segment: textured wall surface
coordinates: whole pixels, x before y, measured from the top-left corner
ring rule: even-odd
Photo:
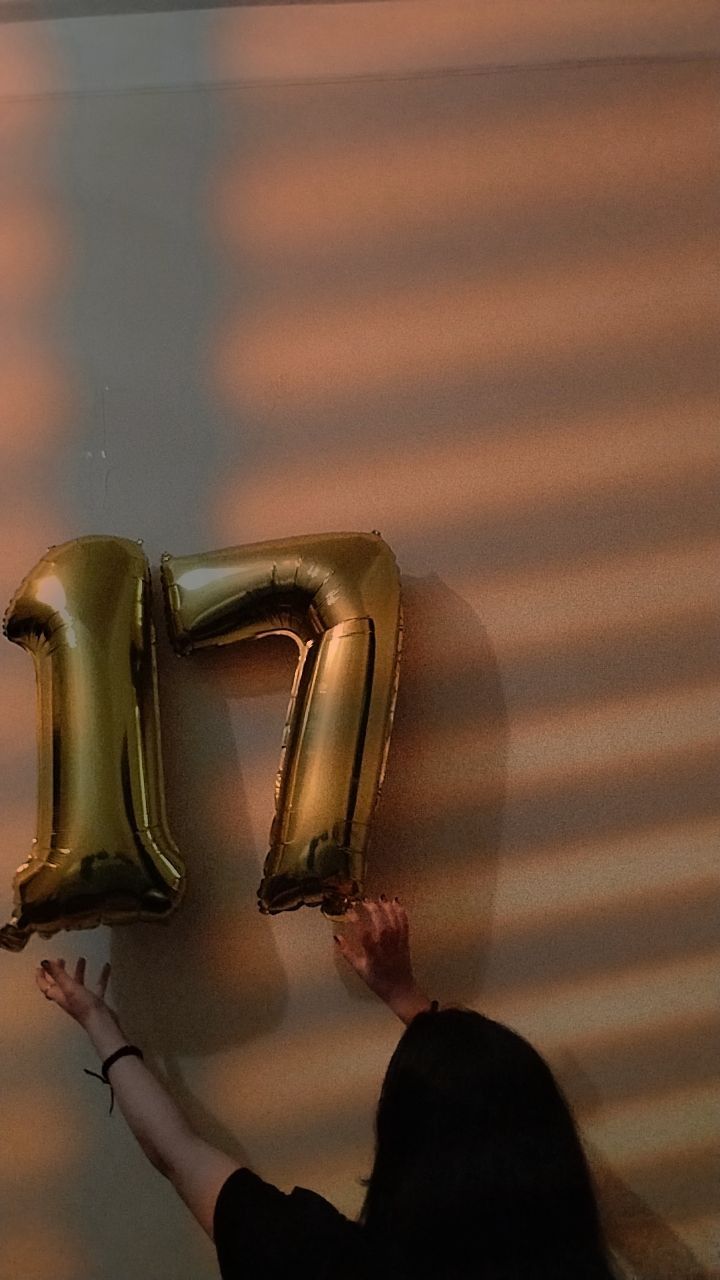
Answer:
[[[717,462],[717,21],[710,6],[669,3],[488,6],[409,2],[301,5],[10,24],[0,27],[0,597],[4,602],[47,545],[93,531],[143,538],[149,557],[331,529],[381,529],[403,569],[407,638],[395,730],[373,844],[369,889],[403,894],[412,914],[419,976],[435,996],[480,1007],[526,1033],[550,1059],[578,1113],[598,1177],[613,1245],[642,1280],[693,1280],[717,1274],[712,1157],[720,1137],[711,1086],[717,1057]],[[202,1133],[282,1187],[311,1186],[354,1215],[371,1159],[373,1104],[400,1026],[337,965],[327,922],[311,911],[264,920],[253,906],[272,812],[272,787],[295,654],[282,639],[179,661],[169,651],[159,616],[162,715],[170,820],[190,871],[187,901],[171,923],[67,935],[0,958],[2,1137],[0,1228],[9,1280],[203,1280],[216,1274],[212,1247],[81,1068],[96,1065],[79,1029],[39,998],[32,972],[42,954],[113,961],[112,997],[124,1024]],[[34,689],[28,656],[0,643],[2,878],[7,919],[12,872],[31,846],[35,805]]]

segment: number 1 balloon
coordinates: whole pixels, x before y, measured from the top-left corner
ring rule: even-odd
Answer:
[[[47,938],[59,930],[166,918],[177,906],[184,890],[184,868],[166,824],[160,748],[154,634],[150,610],[149,566],[139,544],[119,538],[91,536],[51,548],[27,576],[8,607],[4,623],[5,634],[32,654],[35,665],[39,714],[38,829],[33,851],[13,877],[15,904],[11,921],[0,930],[0,946],[16,952],[23,948],[34,931]]]
[[[392,551],[378,534],[341,533],[289,538],[183,557],[163,556],[162,574],[170,631],[176,649],[181,653],[277,632],[291,635],[299,646],[299,657],[285,728],[276,785],[276,814],[258,898],[262,912],[273,913],[318,904],[327,915],[342,914],[348,902],[362,894],[369,826],[382,781],[397,688],[401,622],[399,576]]]

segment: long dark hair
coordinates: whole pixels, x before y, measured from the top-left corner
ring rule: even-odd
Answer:
[[[430,1277],[441,1280],[612,1280],[590,1174],[570,1109],[546,1062],[526,1040],[505,1026],[469,1009],[449,1008],[417,1015],[404,1033],[388,1066],[377,1111],[375,1157],[360,1220],[392,1277]]]

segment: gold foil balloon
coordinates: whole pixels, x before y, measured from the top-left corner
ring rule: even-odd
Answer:
[[[28,575],[10,603],[4,622],[4,634],[33,654],[38,694],[38,829],[33,851],[14,876],[15,905],[12,920],[0,932],[0,946],[16,951],[24,947],[32,931],[47,937],[60,930],[165,918],[176,908],[184,887],[184,868],[166,825],[160,748],[154,637],[150,608],[150,578],[147,560],[137,542],[93,535],[50,549]]]
[[[292,635],[300,649],[287,717],[276,784],[276,813],[259,896],[260,910],[272,913],[320,903],[327,915],[341,914],[349,901],[362,894],[369,826],[382,781],[396,695],[401,627],[399,575],[392,551],[377,534],[341,533],[283,539],[184,557],[163,556],[162,573],[171,636],[178,652],[278,633]]]

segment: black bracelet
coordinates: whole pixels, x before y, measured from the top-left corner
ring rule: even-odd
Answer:
[[[136,1046],[127,1044],[121,1047],[106,1058],[102,1064],[101,1069],[102,1074],[84,1068],[85,1073],[93,1076],[99,1079],[110,1087],[111,1095],[111,1100],[109,1114],[112,1114],[114,1103],[114,1092],[110,1081],[107,1074],[110,1067],[115,1061],[124,1056],[129,1055],[136,1056],[143,1060],[143,1052]]]

